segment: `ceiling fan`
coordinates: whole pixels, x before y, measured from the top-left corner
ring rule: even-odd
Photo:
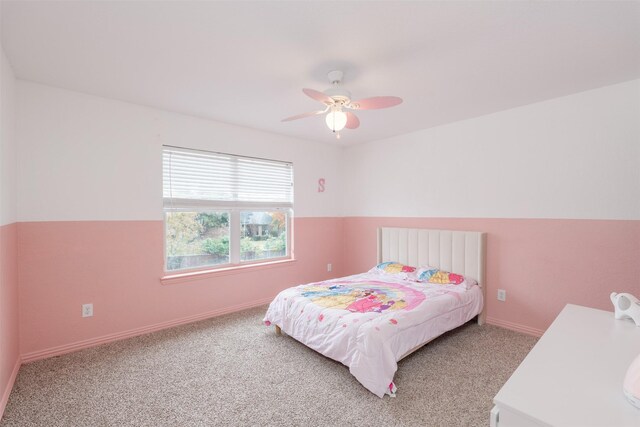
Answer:
[[[351,101],[351,93],[345,89],[339,86],[343,77],[343,72],[338,70],[328,72],[328,79],[333,86],[323,92],[320,92],[313,89],[304,88],[303,91],[307,96],[324,104],[325,108],[322,110],[300,114],[283,119],[282,122],[285,122],[318,115],[326,114],[325,120],[329,129],[336,134],[336,139],[341,138],[339,133],[343,128],[351,129],[355,129],[359,127],[360,123],[359,118],[352,112],[343,110],[367,110],[387,108],[395,106],[403,102],[401,98],[393,96],[382,96],[367,98],[356,101]]]

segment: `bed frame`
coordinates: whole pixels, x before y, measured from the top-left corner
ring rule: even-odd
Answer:
[[[413,266],[430,266],[466,276],[475,279],[482,290],[484,303],[482,312],[478,314],[477,319],[479,325],[484,325],[486,316],[485,254],[486,250],[486,233],[473,231],[458,231],[383,227],[378,229],[377,262],[397,262]],[[403,358],[421,348],[426,342],[404,354]],[[281,335],[281,328],[275,324],[276,334]]]
[[[484,304],[482,312],[478,316],[478,325],[484,325],[486,317],[485,254],[486,250],[486,232],[398,228],[389,228],[383,227],[378,229],[378,251],[377,262],[395,262],[418,267],[427,265],[475,279],[482,290]]]
[[[479,232],[419,229],[395,228],[384,228],[378,228],[378,263],[394,261],[413,266],[430,266],[469,277],[475,279],[482,290],[483,300],[483,310],[477,317],[478,325],[484,325],[486,316],[485,254],[486,250],[486,233]],[[402,355],[399,360],[403,359],[418,350],[432,340],[420,344]]]

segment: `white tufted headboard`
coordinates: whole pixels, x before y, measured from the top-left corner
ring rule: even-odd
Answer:
[[[478,317],[478,323],[483,325],[486,315],[485,255],[486,249],[486,233],[482,232],[397,228],[382,227],[378,229],[378,263],[394,261],[413,266],[433,266],[451,272],[467,276],[476,280],[482,289],[484,299],[483,310]]]

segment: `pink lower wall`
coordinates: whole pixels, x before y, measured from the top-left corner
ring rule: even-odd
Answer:
[[[390,218],[364,217],[342,218],[295,218],[295,262],[177,283],[163,284],[163,226],[162,221],[135,221],[35,222],[18,224],[18,271],[20,279],[20,348],[23,360],[28,361],[74,350],[96,344],[266,303],[280,290],[296,284],[365,271],[376,262],[376,228],[382,226],[475,230],[488,232],[487,273],[488,299],[488,322],[535,335],[543,333],[567,302],[610,310],[609,293],[615,290],[640,295],[640,221],[512,219]],[[94,303],[95,317],[84,319],[80,316],[82,303]],[[507,302],[498,302],[494,296],[499,288],[507,290]],[[326,272],[326,263],[333,263],[333,272]],[[3,365],[3,376],[10,367]],[[15,341],[11,351],[18,351]]]
[[[17,224],[0,226],[0,418],[3,412],[13,385],[20,363],[19,337],[18,294],[17,258]]]
[[[547,328],[565,305],[571,303],[612,311],[609,295],[612,291],[627,292],[640,296],[640,221],[536,219],[397,218],[379,217],[348,217],[344,219],[345,245],[344,274],[352,274],[370,268],[376,262],[376,228],[381,226],[483,231],[487,232],[487,308],[488,322],[539,336]],[[497,289],[506,289],[507,301],[499,302],[496,298]]]
[[[87,346],[265,303],[286,287],[310,281],[320,280],[341,274],[343,254],[343,218],[296,218],[294,222],[294,246],[296,261],[269,268],[260,267],[234,274],[227,274],[179,283],[162,284],[160,279],[163,275],[163,221],[104,221],[28,222],[19,224],[18,260],[20,280],[20,343],[23,359],[27,361],[75,350]],[[94,303],[94,317],[81,318],[82,303]],[[327,262],[334,264],[331,274],[326,271]]]

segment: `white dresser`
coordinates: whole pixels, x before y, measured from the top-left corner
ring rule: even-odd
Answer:
[[[495,397],[490,422],[492,427],[566,426],[571,427],[640,427],[640,410],[632,406],[624,397],[622,386],[625,373],[632,361],[640,352],[640,329],[630,320],[614,320],[613,313],[574,305],[567,305]]]

